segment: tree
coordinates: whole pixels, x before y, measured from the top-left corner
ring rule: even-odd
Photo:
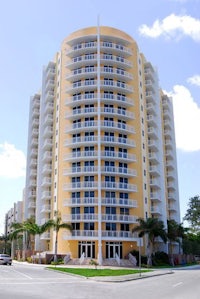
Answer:
[[[30,237],[31,235],[34,236],[38,235],[39,237],[45,232],[52,227],[52,223],[51,220],[49,220],[43,224],[41,225],[39,225],[34,222],[33,223],[33,219],[25,221],[22,223],[13,223],[12,228],[13,226],[15,230],[13,232],[11,238],[15,238],[21,233],[26,233],[24,234]],[[27,249],[28,239],[30,239],[31,238],[27,238],[26,243],[26,249]],[[41,259],[40,254],[39,254],[39,263],[41,263]],[[40,240],[39,242],[39,253],[40,253]]]
[[[163,221],[160,220],[156,218],[148,218],[145,220],[141,218],[138,219],[139,225],[134,228],[133,228],[132,232],[139,232],[139,237],[144,237],[142,236],[147,235],[148,239],[147,244],[148,253],[147,251],[147,264],[148,266],[152,266],[152,254],[154,253],[156,237],[160,237],[166,244],[167,240],[167,234],[164,225]]]
[[[50,220],[51,226],[52,227],[54,228],[56,234],[55,239],[55,245],[54,258],[54,262],[57,262],[57,256],[58,240],[58,234],[61,228],[62,229],[66,229],[71,231],[72,229],[72,228],[71,224],[63,223],[62,224],[62,220],[60,214],[61,213],[56,213],[56,218],[54,220]]]
[[[173,266],[174,266],[173,253],[173,242],[175,242],[179,243],[179,247],[180,249],[181,238],[183,238],[186,229],[183,227],[182,223],[178,223],[174,220],[170,220],[172,219],[168,220],[167,221],[167,228],[168,226],[167,233],[167,237],[169,241],[169,249],[170,261],[172,265]]]
[[[188,208],[185,215],[184,220],[188,221],[189,225],[190,223],[191,228],[194,232],[198,232],[200,229],[200,196],[197,195],[189,199]]]

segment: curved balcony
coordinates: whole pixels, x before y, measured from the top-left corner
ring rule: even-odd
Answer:
[[[52,195],[51,191],[43,191],[41,197],[41,199],[46,200],[50,200]]]
[[[102,144],[107,144],[112,145],[110,144],[122,147],[135,147],[136,145],[135,146],[135,141],[131,139],[127,138],[118,137],[118,138],[116,137],[108,136],[105,136],[101,137],[101,140]]]
[[[100,68],[100,73],[105,76],[109,78],[116,79],[124,81],[129,81],[133,79],[133,75],[130,73],[126,71],[119,69],[115,68],[104,67]]]
[[[133,87],[132,86],[127,84],[123,82],[112,81],[106,80],[101,80],[100,83],[101,87],[105,90],[107,90],[108,88],[109,91],[112,90],[115,92],[130,93],[134,92],[133,91]]]
[[[63,185],[63,189],[64,191],[79,190],[80,192],[80,189],[84,190],[88,190],[88,188],[93,189],[97,189],[98,187],[98,183],[97,181],[91,182],[93,181],[89,182],[91,181],[87,182],[81,182],[67,183]]]
[[[151,191],[150,196],[151,201],[155,201],[158,202],[156,201],[161,202],[162,201],[160,193],[155,191],[156,192],[152,192]]]
[[[53,144],[53,143],[52,139],[45,139],[42,147],[44,149],[42,150],[47,150],[52,148]]]
[[[111,160],[116,159],[117,161],[121,161],[125,160],[127,162],[136,162],[136,155],[134,154],[130,154],[121,152],[111,151],[102,151],[101,153],[101,157],[106,160]]]
[[[66,128],[65,133],[74,133],[84,131],[92,131],[97,130],[98,126],[98,121],[83,121],[85,122],[80,122],[74,123]]]
[[[154,206],[153,208],[152,206],[150,210],[151,214],[156,215],[160,215],[158,216],[162,215],[162,212],[160,207]]]
[[[109,239],[115,240],[119,240],[117,241],[123,240],[121,241],[125,240],[128,240],[133,242],[135,238],[133,238],[133,234],[131,232],[127,231],[102,231],[102,240],[111,240]]]
[[[93,222],[98,220],[98,214],[91,214],[87,213],[89,214],[77,214],[63,215],[62,218],[63,222],[81,222],[79,221],[84,222]]]
[[[149,155],[149,161],[151,161],[153,163],[157,164],[159,160],[158,154],[154,152],[150,152]]]
[[[149,126],[153,127],[157,127],[157,120],[155,116],[153,115],[147,115],[147,121]]]
[[[123,104],[123,106],[128,106],[126,107],[133,106],[134,104],[134,100],[124,95],[114,95],[101,93],[101,101],[102,103],[111,104],[115,104],[120,105],[118,104]],[[83,104],[92,104],[97,103],[98,99],[97,98],[97,94],[95,93],[91,95],[90,94],[86,95],[79,95],[72,97],[68,97],[65,102],[66,107],[67,106],[71,106],[71,107]]]
[[[151,178],[149,182],[150,186],[150,187],[160,189],[160,180],[156,178],[152,179]]]
[[[45,103],[50,102],[52,102],[54,99],[54,91],[53,90],[49,90],[46,92],[45,99]]]
[[[88,42],[78,43],[72,46],[71,47],[71,48],[66,51],[66,55],[70,57],[78,56],[79,55],[93,52],[97,51],[97,42],[93,41],[92,42]]]
[[[101,42],[100,44],[100,48],[105,51],[113,53],[120,55],[123,55],[128,56],[132,55],[132,52],[130,48],[128,48],[122,44],[110,42],[104,41],[106,42]]]
[[[152,140],[148,140],[148,145],[149,149],[154,151],[158,151],[158,144],[157,140],[150,139]]]
[[[146,91],[146,97],[147,103],[152,103],[156,104],[157,101],[156,100],[155,94],[151,91]]]
[[[133,177],[134,175],[134,178],[137,174],[136,170],[134,169],[130,169],[122,167],[116,167],[108,166],[104,166],[100,168],[102,173],[107,173],[123,176],[127,176],[125,177],[129,176]]]
[[[153,166],[149,166],[149,173],[153,175],[160,175],[160,171],[157,165],[151,165]]]
[[[110,131],[111,128],[112,130],[113,131],[122,132],[133,133],[131,134],[135,133],[135,130],[133,126],[130,126],[126,124],[120,122],[108,121],[104,121],[106,120],[102,121],[101,122],[101,128],[105,130],[108,129]]]
[[[129,215],[111,214],[102,214],[102,221],[105,222],[112,222],[129,223],[137,223],[137,218],[139,217]]]
[[[111,116],[117,116],[121,118],[119,119],[126,119],[131,120],[135,119],[135,114],[132,112],[116,108],[104,107],[105,108],[101,108],[101,113],[102,115]]]
[[[137,201],[135,200],[129,199],[113,198],[102,198],[102,205],[109,206],[121,206],[125,207],[136,208],[137,206]]]
[[[66,113],[65,116],[68,119],[74,119],[87,116],[93,116],[97,115],[97,107],[91,107],[87,108],[82,108],[76,109],[72,111]]]
[[[97,54],[93,54],[89,55],[85,54],[88,56],[83,55],[77,56],[71,59],[66,63],[66,67],[70,69],[73,69],[81,67],[86,65],[90,65],[93,64],[91,65],[97,64]]]
[[[89,174],[94,174],[98,173],[98,167],[96,166],[85,166],[83,167],[77,167],[66,169],[64,169],[63,174],[63,175],[70,176],[75,176],[77,174],[78,176],[84,174],[88,173]]]
[[[66,90],[67,93],[78,93],[86,91],[94,91],[92,90],[97,89],[97,80],[93,80],[89,81],[81,81],[75,82],[69,86]]]
[[[132,66],[132,62],[128,60],[121,56],[117,56],[110,54],[101,54],[100,56],[100,60],[102,64],[108,64],[113,66],[117,65],[116,66],[123,68],[131,68]]]
[[[89,160],[94,160],[98,158],[98,154],[97,151],[81,151],[79,152],[73,152],[65,155],[64,157],[64,161],[68,161],[71,160],[73,161],[80,160],[78,161],[82,160],[86,160],[87,158],[87,162]]]
[[[74,198],[64,199],[63,204],[63,206],[67,207],[78,206],[92,206],[90,205],[97,206],[98,204],[98,198],[96,197],[81,197],[79,198]]]
[[[122,183],[110,182],[102,181],[101,185],[102,189],[113,190],[121,190],[119,191],[123,190],[129,192],[137,192],[137,186],[133,184]]]
[[[93,145],[97,144],[98,138],[98,136],[84,136],[86,137],[81,137],[71,138],[70,140],[68,139],[66,140],[64,145],[67,146],[74,146],[76,144],[80,145],[78,146],[85,145],[89,145],[87,144]]]

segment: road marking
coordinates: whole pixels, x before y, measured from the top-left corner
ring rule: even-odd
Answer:
[[[31,280],[34,279],[30,276],[25,274],[13,269],[13,272],[15,272],[21,275],[22,276],[23,276]]]
[[[184,283],[182,282],[180,282],[172,286],[175,287],[176,287]]]

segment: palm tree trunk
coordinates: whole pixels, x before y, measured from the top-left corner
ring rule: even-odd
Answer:
[[[54,259],[54,262],[57,263],[57,252],[58,238],[58,232],[56,231],[55,245]]]

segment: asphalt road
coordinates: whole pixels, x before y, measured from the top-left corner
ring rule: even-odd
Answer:
[[[200,299],[200,266],[197,266],[185,269],[175,270],[174,273],[170,274],[123,282],[101,282],[55,272],[51,271],[45,270],[43,266],[14,264],[13,266],[0,266],[0,299],[31,299],[35,298],[42,299],[113,299],[177,299]]]

